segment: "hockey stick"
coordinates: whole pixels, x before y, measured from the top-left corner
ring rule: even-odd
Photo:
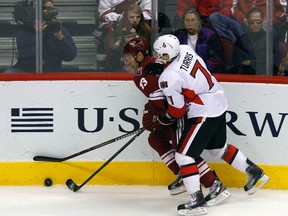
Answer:
[[[123,146],[113,155],[100,167],[89,177],[80,185],[78,186],[72,179],[68,179],[66,182],[67,187],[73,191],[75,192],[79,190],[81,188],[88,182],[98,173],[106,166],[129,145],[140,135],[144,132],[144,129],[142,128],[140,129],[139,129],[137,134],[133,137]]]
[[[119,136],[115,138],[102,143],[98,144],[94,146],[81,151],[73,154],[66,157],[60,158],[45,156],[34,156],[33,160],[36,161],[40,161],[57,162],[62,162],[67,160],[73,158],[91,151],[107,145],[112,143],[130,136],[143,130],[143,128],[141,128],[137,130],[123,135]]]

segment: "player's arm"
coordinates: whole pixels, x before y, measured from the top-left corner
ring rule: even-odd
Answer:
[[[148,74],[153,75],[157,77],[159,77],[159,76],[164,70],[165,65],[164,67],[164,65],[156,62],[151,62],[147,64],[144,69],[145,69],[145,73]]]
[[[151,98],[151,100],[157,100],[166,98],[164,97],[162,92],[159,88],[158,85],[158,81],[159,75],[157,77],[157,73],[158,74],[162,73],[163,69],[163,65],[160,65],[156,63],[154,58],[152,58],[147,60],[141,67],[139,67],[134,77],[134,82],[136,86],[146,97]],[[162,98],[157,98],[160,97]]]
[[[178,76],[178,74],[171,72],[173,71],[169,71],[166,73],[161,75],[160,79],[159,80],[159,86],[163,93],[166,97],[167,103],[167,107],[166,111],[159,115],[158,119],[161,123],[166,124],[172,124],[175,120],[176,119],[181,118],[185,115],[186,111],[186,105],[185,101],[184,96],[182,93],[182,89],[181,84],[182,80],[174,76]]]

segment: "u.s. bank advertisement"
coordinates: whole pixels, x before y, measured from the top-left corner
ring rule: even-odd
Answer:
[[[138,129],[142,127],[142,121],[143,107],[147,100],[135,86],[133,81],[126,81],[73,80],[69,81],[32,81],[0,82],[2,104],[0,105],[1,117],[0,131],[1,135],[1,142],[0,161],[31,161],[34,155],[50,155],[61,157],[74,153]],[[244,83],[221,83],[226,93],[229,105],[226,116],[227,126],[227,142],[238,146],[247,156],[251,156],[256,162],[266,164],[287,164],[288,154],[288,147],[286,143],[288,118],[287,85]],[[147,141],[148,131],[135,140],[124,153],[118,156],[117,160],[137,160],[141,161],[160,160],[157,154],[152,150]],[[111,152],[114,152],[130,139],[125,138],[108,145],[99,150],[90,152],[73,160],[102,160],[111,156]]]

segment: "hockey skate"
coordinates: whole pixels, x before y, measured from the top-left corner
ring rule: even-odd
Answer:
[[[168,190],[169,190],[171,195],[176,195],[186,192],[186,189],[181,176],[180,173],[179,173],[176,178],[174,182],[173,182],[169,185],[168,186]]]
[[[205,207],[206,202],[204,198],[203,194],[201,190],[200,190],[190,195],[190,199],[188,203],[186,203],[179,205],[177,209],[178,213],[178,215],[189,216],[194,216],[207,214],[207,211]]]
[[[270,178],[264,174],[264,171],[251,161],[248,159],[247,158],[247,163],[249,164],[248,168],[246,170],[248,177],[246,185],[244,186],[244,190],[250,195],[254,193],[261,188],[268,182]]]
[[[230,191],[229,193],[227,189],[225,186],[220,180],[217,176],[215,172],[213,173],[216,175],[216,179],[214,180],[213,184],[210,188],[209,193],[205,198],[207,206],[212,206],[217,205],[221,203],[225,200],[231,196]]]

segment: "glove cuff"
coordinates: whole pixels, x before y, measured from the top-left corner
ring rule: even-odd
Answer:
[[[174,118],[167,112],[159,114],[157,120],[163,125],[170,125],[174,123],[175,122],[175,118]]]

